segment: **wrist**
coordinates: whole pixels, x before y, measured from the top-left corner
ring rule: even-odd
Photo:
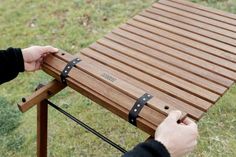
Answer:
[[[26,50],[27,51],[26,49],[22,49],[21,52],[22,50],[22,54],[24,62],[26,62],[28,57]]]

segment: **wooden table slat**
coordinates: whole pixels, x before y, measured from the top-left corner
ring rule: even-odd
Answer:
[[[151,57],[140,52],[134,50],[130,48],[124,46],[113,41],[104,38],[97,41],[97,42],[102,45],[113,49],[118,52],[133,58],[141,62],[142,62],[166,72],[182,79],[190,82],[194,84],[204,88],[221,95],[225,92],[227,88],[215,83],[203,78],[186,71],[176,67],[170,64],[168,64],[160,60],[155,59]]]
[[[78,67],[76,68],[82,70],[102,81],[107,84],[121,91],[128,96],[130,96],[136,100],[146,93],[146,91],[138,87],[128,83],[127,82],[112,75],[108,72],[103,69],[95,68],[90,64],[84,61],[81,61]],[[155,110],[161,112],[167,116],[169,112],[176,109],[172,105],[165,102],[160,99],[153,97],[152,100],[148,101],[146,105]],[[68,62],[68,61],[72,60],[72,56],[68,54],[66,56],[56,55],[58,58],[63,59]],[[114,80],[108,79],[104,76],[105,73],[107,77],[108,76]],[[185,118],[184,112],[183,115]]]
[[[205,38],[205,37],[191,32],[189,31],[184,30],[174,26],[163,23],[138,15],[137,14],[134,18],[134,19],[142,21],[148,23],[152,25],[156,25],[154,26],[157,27],[173,33],[180,35],[193,40],[199,43],[202,43],[202,45],[208,45],[208,47],[212,47],[217,48],[224,51],[228,51],[227,52],[235,55],[236,53],[236,51],[235,47],[223,43],[209,38]]]
[[[182,22],[161,16],[157,16],[157,14],[155,15],[145,11],[139,14],[140,15],[149,18],[158,22],[161,22],[172,26],[177,27],[184,30],[203,36],[207,38],[212,38],[210,39],[215,40],[219,42],[227,45],[236,46],[236,40],[213,32],[197,27],[191,24],[186,24]]]
[[[174,65],[183,68],[183,69],[196,74],[204,77],[208,79],[227,86],[232,84],[233,82],[233,81],[217,74],[212,72],[196,66],[182,61],[174,58],[175,57],[169,57],[163,53],[161,54],[160,54],[159,58],[163,59],[164,57],[169,58],[167,62],[172,62],[170,63]],[[137,48],[135,49],[142,50],[143,48],[143,52],[147,53],[154,57],[159,57],[156,55],[159,55],[157,50],[163,51],[164,49],[164,48],[168,50],[166,52],[174,50],[164,45],[157,44],[156,42],[147,39],[141,38],[141,37],[123,30],[118,29],[120,30],[115,30],[112,32],[121,36],[136,42],[139,43]],[[234,77],[229,75],[230,78],[234,79]],[[142,45],[143,42],[145,42],[145,45]],[[174,63],[173,61],[174,59]]]
[[[197,120],[202,116],[203,112],[204,111],[198,110],[200,109],[195,108],[189,104],[178,99],[170,96],[157,89],[134,78],[125,74],[118,70],[111,67],[105,63],[99,61],[91,57],[91,58],[85,54],[81,53],[76,55],[77,56],[88,63],[92,64],[95,66],[110,72],[112,74],[119,77],[124,79],[129,83],[141,88],[146,91],[150,93],[154,96],[162,100],[163,101],[173,105],[176,108],[187,113],[189,113],[189,116],[196,120]]]
[[[207,23],[221,28],[234,32],[236,32],[236,28],[234,26],[218,21],[204,17],[191,13],[185,11],[172,7],[158,3],[154,3],[156,4],[153,4],[153,7],[158,9],[159,8],[163,9],[164,10],[169,10],[167,11],[172,12],[176,14],[196,20],[201,21],[205,23]]]
[[[118,53],[117,52],[113,50],[103,46],[99,44],[94,44],[89,47],[91,48],[102,54],[114,59],[138,70],[149,75],[167,83],[183,90],[187,92],[207,100],[213,102],[217,101],[217,100],[219,97],[220,96],[200,87],[183,80],[176,77],[165,72],[158,70],[158,69],[143,63],[125,55]]]
[[[113,88],[107,84],[99,80],[98,80],[85,72],[82,71],[77,69],[72,69],[69,75],[70,75],[70,78],[72,78],[78,82],[82,84],[84,84],[86,81],[86,85],[85,86],[95,91],[99,91],[99,94],[114,101],[127,110],[130,110],[135,102],[136,100],[131,97],[130,97],[118,90]],[[57,67],[57,70],[60,71],[65,67],[66,63],[54,57],[53,59],[48,57],[45,61],[46,64],[50,63],[50,66],[55,67]],[[147,119],[148,121],[154,124],[158,121],[158,117],[153,115],[157,115],[155,114],[150,114],[150,112],[146,110],[151,110],[145,106],[140,114],[140,117],[148,117]],[[102,91],[99,89],[103,89]],[[156,113],[158,112],[156,111],[155,111]]]
[[[178,1],[165,0],[161,0],[158,2],[169,6],[175,7],[182,10],[192,13],[205,17],[216,20],[217,21],[218,21],[229,24],[229,25],[236,26],[236,20],[226,17],[218,15],[214,13],[211,13],[211,12],[199,9],[198,9],[195,7],[190,7],[183,4],[185,3],[178,3]]]
[[[198,108],[206,111],[208,108],[212,106],[212,103],[209,102],[182,90],[179,89],[160,80],[154,78],[135,69],[117,61],[113,59],[107,57],[91,49],[85,49],[81,52],[86,54],[97,59],[98,60],[105,62],[110,65],[119,70],[122,71],[128,75],[135,77],[135,78],[144,82],[164,92],[180,99],[193,105]]]
[[[140,35],[138,36],[148,37],[150,37],[146,39],[151,39],[156,42],[172,48],[172,49],[181,50],[182,54],[184,52],[190,55],[196,55],[193,57],[201,57],[200,59],[213,63],[214,66],[219,65],[218,68],[212,68],[218,70],[222,70],[221,68],[223,67],[229,69],[228,72],[223,71],[222,74],[229,73],[233,72],[232,71],[236,71],[236,64],[223,58],[221,58],[212,55],[213,53],[218,54],[222,57],[226,55],[232,57],[229,59],[235,60],[236,56],[230,54],[223,51],[216,50],[212,52],[211,53],[211,54],[195,49],[199,46],[202,46],[201,50],[209,48],[207,47],[203,47],[206,46],[178,35],[161,30],[152,26],[147,25],[138,21],[131,20],[127,22],[130,25],[121,26],[121,29],[123,29],[135,34]],[[191,42],[193,42],[190,44],[183,44],[184,41]],[[210,64],[204,67],[208,67],[213,64],[207,63]],[[135,31],[139,31],[139,34],[135,33]],[[199,66],[204,66],[201,64],[196,64]],[[196,44],[194,47],[196,48],[192,48],[194,44]],[[178,40],[182,40],[179,43]],[[194,59],[193,62],[191,59],[191,63],[193,63]],[[235,78],[233,73],[233,78]]]
[[[235,14],[231,13],[216,9],[208,7],[195,3],[190,2],[185,0],[170,0],[174,2],[175,2],[188,6],[192,8],[196,8],[200,10],[204,10],[204,11],[212,13],[225,17],[230,18],[234,20],[236,20],[236,18]]]
[[[232,62],[233,61],[235,62],[236,56],[232,54],[226,52],[197,42],[193,40],[183,37],[182,36],[173,34],[166,31],[161,30],[157,28],[138,21],[131,20],[127,23],[130,25],[125,25],[120,27],[120,28],[143,37],[145,37],[150,40],[150,39],[158,43],[160,43],[167,46],[173,48],[171,49],[181,50],[181,51],[192,55],[192,54],[196,56],[201,56],[201,53],[205,55],[210,57],[206,59],[205,60],[224,67],[230,70],[235,71],[235,63]],[[191,50],[195,52],[200,52],[200,54],[198,54],[190,53],[190,49]],[[187,42],[191,42],[193,43],[184,44],[185,40]],[[139,34],[135,33],[135,31],[139,31]],[[218,64],[217,61],[222,61]],[[201,49],[197,47],[202,46]],[[200,59],[204,59],[203,57]],[[162,39],[161,41],[159,40]],[[199,50],[196,49],[198,48]],[[207,50],[209,51],[204,51]],[[218,56],[213,56],[216,55]],[[231,61],[226,61],[229,60]]]
[[[189,18],[183,16],[170,12],[169,12],[165,10],[153,8],[150,8],[146,9],[146,12],[156,15],[162,16],[168,18],[184,23],[198,27],[205,30],[219,34],[226,37],[236,39],[236,33],[231,31],[227,30],[211,25],[210,24],[199,21]],[[155,16],[152,17],[156,18]],[[227,43],[230,44],[232,43]]]

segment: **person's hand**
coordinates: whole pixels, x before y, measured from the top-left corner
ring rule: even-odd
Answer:
[[[31,46],[33,47],[26,48],[22,50],[23,57],[24,61],[25,71],[35,71],[40,69],[43,61],[43,59],[46,55],[50,53],[54,53],[59,51],[58,49],[51,46]]]
[[[172,157],[179,157],[184,155],[192,151],[197,144],[198,130],[196,123],[191,120],[187,117],[182,123],[178,124],[177,122],[181,116],[181,112],[179,111],[172,111],[166,119],[160,124],[155,133],[155,140],[156,140],[162,143],[167,149]]]

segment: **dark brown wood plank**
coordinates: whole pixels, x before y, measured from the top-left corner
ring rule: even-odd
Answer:
[[[196,120],[201,118],[200,117],[203,115],[203,111],[198,110],[200,109],[195,108],[189,104],[170,96],[156,89],[151,86],[144,83],[119,71],[117,69],[113,69],[113,68],[106,64],[106,62],[98,62],[100,61],[95,59],[97,58],[93,58],[85,55],[87,54],[85,53],[81,53],[77,55],[77,56],[88,63],[89,63],[100,68],[104,69],[112,74],[120,77],[124,79],[129,83],[142,88],[144,90],[151,93],[153,96],[157,97],[162,100],[168,103],[173,105],[176,108],[189,114],[189,116]]]
[[[236,54],[236,50],[234,46],[228,45],[223,43],[209,38],[205,38],[204,36],[193,33],[177,27],[153,20],[138,15],[133,18],[138,20],[147,22],[151,23],[157,27],[173,33],[183,36],[190,39],[194,40],[207,46],[208,45],[219,49],[235,55]]]
[[[121,54],[116,51],[95,43],[96,44],[91,45],[90,48],[106,56],[114,59],[138,70],[143,72],[144,73],[156,78],[167,83],[185,91],[192,94],[212,102],[216,102],[218,100],[219,96],[220,95],[218,95],[200,87],[174,76],[167,73],[158,69],[143,63],[125,55]]]
[[[212,39],[220,42],[225,44],[225,46],[229,45],[232,46],[236,46],[236,40],[222,35],[220,35],[204,29],[202,29],[191,24],[186,24],[182,22],[179,22],[177,19],[175,20],[161,16],[156,14],[152,14],[148,12],[145,11],[139,14],[145,17],[149,18],[158,22],[161,22],[172,26],[177,27],[184,30],[189,31],[189,32],[197,34],[207,38],[211,38]]]
[[[117,77],[110,74],[106,71],[103,70],[105,69],[99,69],[87,63],[82,61],[77,68],[83,70],[83,71],[88,73],[92,76],[96,77],[98,80],[102,81],[107,84],[114,88],[121,91],[125,94],[135,99],[136,100],[146,93],[146,91],[142,90],[142,89],[135,86],[126,82],[121,79],[117,78]],[[149,101],[148,101],[146,105],[153,109],[162,113],[163,114],[168,115],[169,112],[176,109],[171,105],[173,104],[169,104],[155,97],[154,97]],[[63,59],[67,62],[71,60],[72,60],[73,56],[67,53],[68,54],[63,53],[63,58],[62,55],[54,55],[61,59]],[[108,78],[104,76],[104,74],[110,78],[108,80]],[[184,114],[183,112],[183,118],[184,116],[185,112]]]
[[[232,39],[236,39],[236,33],[231,31],[220,28],[203,22],[188,18],[171,12],[165,11],[167,10],[162,10],[161,8],[155,9],[157,8],[149,8],[145,10],[147,11],[147,12],[158,15],[172,19],[180,22],[195,26],[208,31],[220,34],[221,35],[225,36]],[[228,44],[230,44],[229,42]]]
[[[154,3],[153,6],[155,8],[160,8],[164,10],[166,10],[170,12],[172,12],[176,14],[182,15],[182,16],[186,17],[200,21],[216,26],[230,31],[236,32],[236,28],[233,26],[226,23],[222,23],[222,22],[211,19],[204,17],[191,13],[175,8],[165,5],[158,3]]]
[[[120,53],[124,54],[137,60],[147,64],[164,71],[169,73],[184,80],[188,81],[196,85],[200,86],[213,92],[217,93],[221,95],[225,92],[227,88],[215,83],[203,78],[193,74],[181,69],[174,66],[170,64],[168,64],[162,61],[149,56],[142,53],[138,51],[136,51],[132,49],[117,43],[111,40],[109,40],[105,38],[98,40],[97,42],[105,46],[113,49]]]
[[[125,65],[113,59],[109,58],[90,49],[85,49],[81,52],[84,53],[85,53],[91,57],[97,58],[97,60],[102,60],[108,64],[113,66],[113,67],[118,69],[126,73],[126,74],[136,78],[137,79],[146,83],[164,92],[173,96],[173,97],[177,97],[182,100],[187,102],[190,103],[196,107],[205,111],[211,106],[212,106],[212,103],[208,102],[207,101],[195,96],[191,94],[181,90],[162,81],[149,76],[131,67]]]
[[[123,25],[121,28],[132,32],[135,30],[140,32],[134,34],[140,35],[145,38],[150,39],[162,44],[182,51],[188,54],[194,55],[198,57],[200,56],[202,58],[199,58],[196,63],[196,59],[190,60],[191,63],[194,63],[199,66],[208,65],[204,67],[206,67],[212,69],[217,69],[213,71],[219,70],[218,72],[218,73],[222,75],[226,74],[231,73],[233,77],[230,78],[233,79],[235,78],[234,75],[236,73],[231,71],[236,71],[236,64],[230,61],[225,60],[225,59],[214,56],[211,54],[202,52],[202,51],[196,49],[198,46],[202,46],[201,50],[207,50],[208,48],[210,49],[212,48],[201,44],[178,35],[173,34],[150,25],[139,21],[130,20],[128,23],[130,25]],[[224,54],[229,55],[226,52],[222,51],[223,52],[215,50],[215,51],[211,53],[221,53],[220,56]],[[212,63],[210,63],[205,62],[205,64],[198,63],[202,60],[204,60],[210,62]],[[235,57],[232,59],[236,58],[235,54],[230,56]],[[185,44],[184,41],[188,42],[192,42],[190,43]],[[222,70],[222,66],[225,67]],[[196,54],[195,53],[195,52],[200,52]],[[178,40],[182,40],[180,41],[178,43]],[[220,73],[219,72],[220,70],[222,72]],[[215,68],[211,68],[214,67],[215,65]],[[195,47],[195,49],[194,48],[191,47]],[[195,46],[193,45],[196,44]],[[206,59],[203,58],[205,57]]]
[[[124,44],[128,44],[127,46],[132,48],[138,51],[141,51],[151,56],[151,57],[158,58],[172,64],[172,65],[183,68],[185,70],[203,77],[208,79],[214,82],[218,83],[222,85],[229,86],[233,83],[233,81],[221,76],[214,73],[198,67],[183,61],[176,59],[173,57],[169,56],[164,53],[159,53],[160,51],[171,52],[178,52],[175,49],[167,47],[167,46],[159,44],[150,40],[142,38],[139,36],[128,32],[123,30],[117,29],[112,32],[116,34],[123,37],[122,39],[114,37],[113,33],[111,38],[111,34],[107,35],[106,37],[107,37],[112,40],[112,39],[116,41],[117,42]],[[126,38],[130,40],[126,40],[123,38]],[[145,45],[142,44],[145,43]],[[175,60],[174,61],[174,62],[171,61]]]
[[[214,13],[214,14],[229,18],[235,20],[236,20],[236,15],[232,13],[223,11],[221,10],[208,7],[195,3],[190,2],[185,0],[172,0],[170,1],[176,2],[180,4],[186,5],[186,6],[199,9],[200,10],[206,11],[207,12]]]
[[[223,23],[226,23],[232,26],[236,26],[236,20],[229,18],[228,18],[224,16],[220,16],[216,14],[212,13],[208,11],[203,11],[205,10],[198,9],[194,7],[190,7],[182,4],[183,3],[178,3],[177,1],[165,0],[161,0],[158,2],[169,6],[170,6],[186,11],[190,13],[192,13],[211,19],[215,19],[213,20],[219,21]]]

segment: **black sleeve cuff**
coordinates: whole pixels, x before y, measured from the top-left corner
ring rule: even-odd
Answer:
[[[14,66],[14,64],[17,65],[11,68],[15,70],[12,71],[20,72],[24,72],[25,68],[24,70],[25,66],[24,68],[24,61],[22,52],[20,48],[8,48],[6,53],[8,53],[5,55],[9,55],[9,59],[11,59]]]
[[[165,147],[164,145],[157,141],[153,140],[149,140],[149,141],[142,143],[138,145],[132,150],[123,155],[123,157],[170,157],[170,155],[168,151]]]
[[[162,157],[170,157],[170,155],[168,151],[164,145],[160,142],[153,139],[148,141],[147,142],[150,147],[152,151],[153,150],[155,150],[153,151],[157,154],[153,156],[158,156],[158,155]],[[158,149],[158,150],[155,149],[159,148]]]
[[[0,84],[1,84],[5,82],[9,81],[13,79],[17,76],[19,72],[23,72],[25,67],[24,66],[24,62],[23,55],[21,49],[17,48],[9,48],[6,50],[0,50],[1,54],[0,52]]]

